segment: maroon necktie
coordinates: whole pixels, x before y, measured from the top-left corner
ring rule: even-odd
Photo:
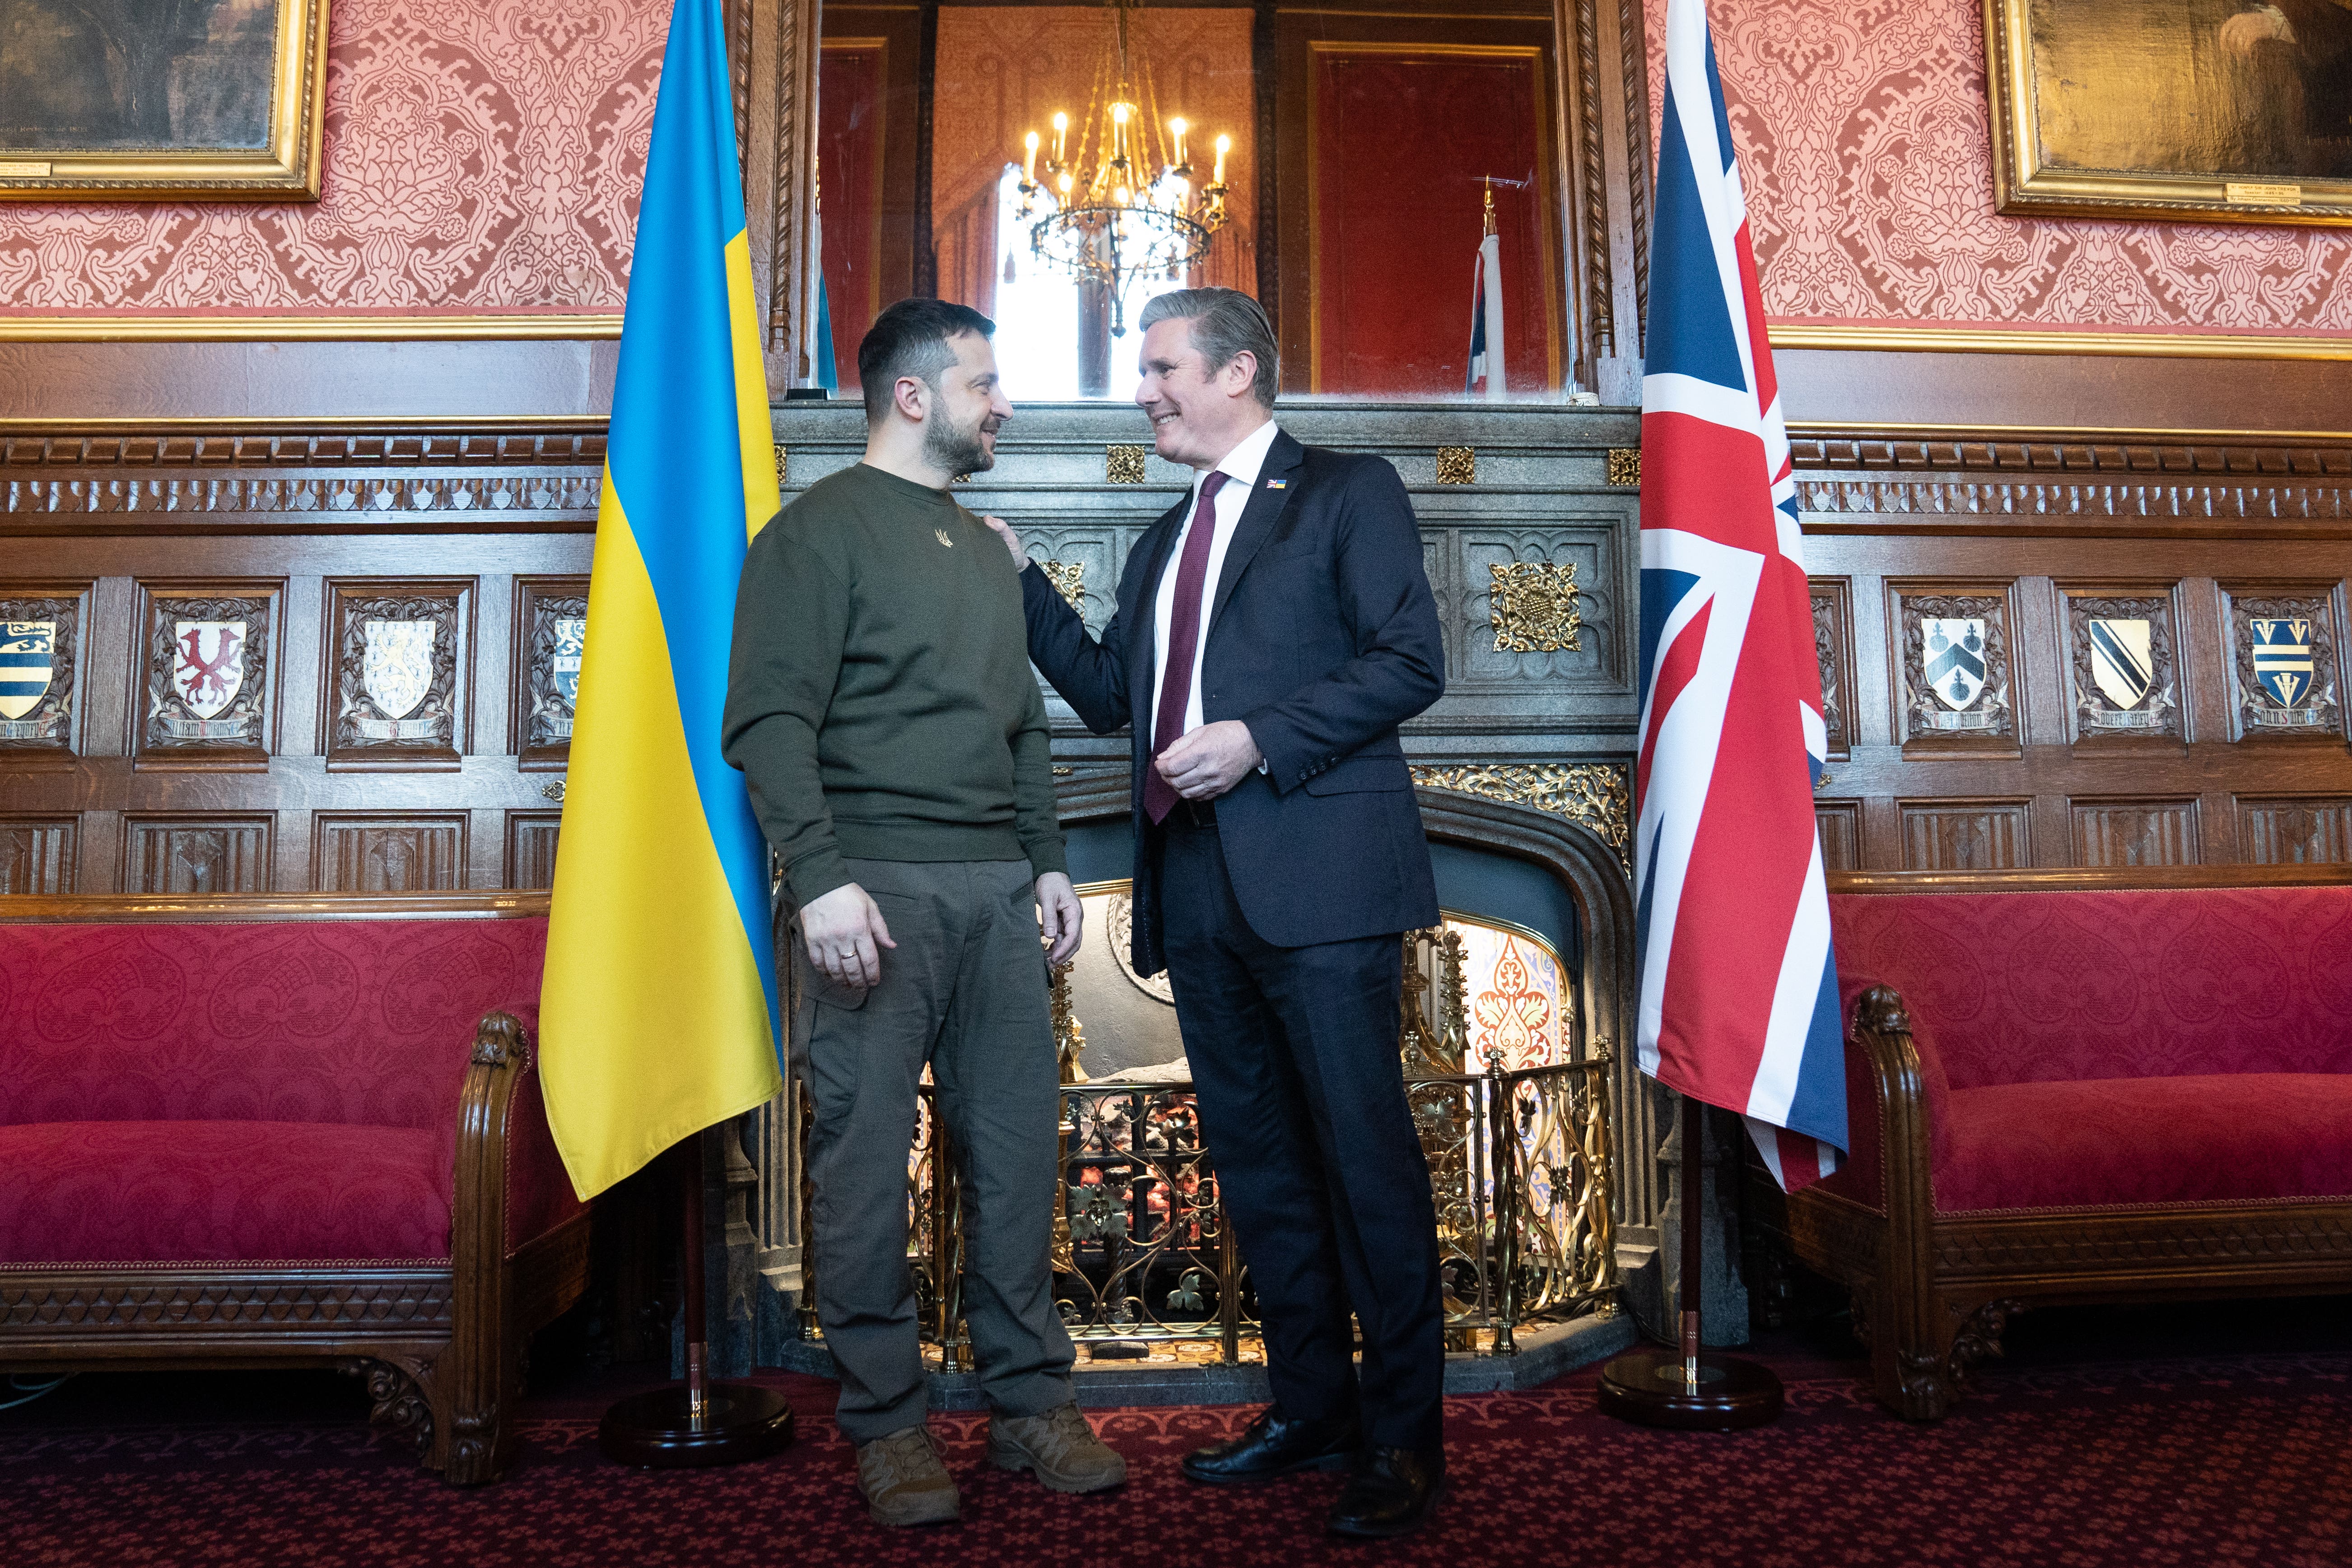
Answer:
[[[1179,564],[1150,754],[1155,759],[1181,735],[1190,701],[1206,572],[1215,529],[1213,500],[1229,475],[1214,470],[1204,479]],[[1148,817],[1156,824],[1163,821],[1181,797],[1150,761],[1146,764],[1144,798]]]

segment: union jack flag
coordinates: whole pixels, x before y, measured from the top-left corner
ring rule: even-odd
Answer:
[[[1811,795],[1826,748],[1820,679],[1790,451],[1769,344],[1745,203],[1702,0],[1671,0],[1667,14],[1667,79],[1660,136],[1643,410],[1642,670],[1636,885],[1641,983],[1638,1047],[1643,1069],[1679,1092],[1738,1111],[1783,1188],[1791,1191],[1836,1169],[1847,1142],[1842,1032],[1824,875]]]

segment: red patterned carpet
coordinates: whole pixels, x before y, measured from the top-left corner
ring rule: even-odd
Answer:
[[[780,1565],[1350,1563],[1482,1565],[1636,1564],[2160,1564],[2313,1568],[2352,1563],[2352,1331],[2343,1301],[2239,1310],[2220,1321],[2127,1318],[2122,1333],[2058,1314],[2038,1347],[2021,1318],[2012,1360],[1980,1373],[1976,1394],[1940,1426],[1909,1427],[1873,1405],[1851,1360],[1778,1339],[1762,1352],[1790,1381],[1790,1410],[1775,1428],[1738,1436],[1676,1436],[1628,1429],[1595,1414],[1589,1373],[1538,1392],[1449,1400],[1447,1438],[1456,1482],[1432,1530],[1409,1543],[1356,1548],[1326,1542],[1318,1524],[1339,1479],[1320,1476],[1233,1493],[1186,1485],[1173,1467],[1182,1450],[1233,1430],[1248,1412],[1212,1408],[1098,1412],[1099,1429],[1134,1465],[1130,1487],[1110,1497],[1064,1500],[985,1465],[982,1415],[934,1416],[965,1493],[966,1521],[941,1532],[888,1533],[865,1521],[829,1417],[830,1384],[785,1377],[803,1433],[793,1451],[760,1468],[656,1475],[606,1467],[594,1454],[595,1416],[618,1384],[583,1376],[530,1405],[521,1466],[499,1487],[458,1492],[424,1476],[366,1427],[357,1390],[331,1376],[85,1378],[41,1402],[0,1415],[0,1564],[32,1565],[541,1564],[611,1568],[751,1563]]]

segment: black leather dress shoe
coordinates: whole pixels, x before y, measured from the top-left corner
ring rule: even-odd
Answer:
[[[1341,1468],[1351,1463],[1361,1442],[1360,1429],[1355,1419],[1313,1420],[1284,1420],[1269,1409],[1260,1414],[1238,1438],[1193,1451],[1181,1462],[1186,1478],[1202,1483],[1226,1485],[1265,1482],[1297,1471]]]
[[[1365,1449],[1327,1524],[1331,1533],[1351,1538],[1383,1539],[1404,1535],[1420,1528],[1431,1514],[1444,1480],[1443,1450],[1375,1447]]]

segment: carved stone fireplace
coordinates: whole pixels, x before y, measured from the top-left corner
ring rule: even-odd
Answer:
[[[1447,694],[1404,731],[1444,908],[1474,921],[1536,932],[1559,962],[1564,1059],[1589,1064],[1606,1087],[1610,1226],[1618,1299],[1632,1312],[1576,1320],[1610,1325],[1610,1346],[1632,1334],[1631,1317],[1653,1323],[1672,1283],[1660,1250],[1662,1095],[1634,1068],[1629,763],[1636,717],[1637,423],[1629,414],[1559,406],[1387,405],[1315,400],[1280,405],[1277,418],[1304,442],[1381,453],[1398,466],[1416,508],[1447,646]],[[1023,407],[1000,441],[998,467],[958,487],[967,507],[1013,521],[1064,593],[1098,631],[1129,549],[1190,479],[1148,451],[1133,409],[1097,404]],[[797,1105],[790,1092],[751,1119],[728,1203],[740,1363],[807,1361],[793,1299],[801,1284]],[[1049,689],[1061,806],[1076,880],[1109,892],[1130,873],[1126,738],[1091,736]],[[854,406],[786,404],[774,412],[786,497],[858,458],[864,424]],[[1078,1061],[1091,1079],[1166,1059],[1164,1046],[1138,1053],[1121,1024],[1161,1006],[1106,963],[1104,973],[1074,978],[1077,1021],[1102,1054]],[[1710,1242],[1709,1312],[1720,1324],[1745,1321],[1719,1242]],[[1492,1322],[1454,1338],[1467,1358],[1499,1363]],[[1080,965],[1110,950],[1090,935]],[[1209,1361],[1222,1364],[1230,1350],[1211,1335]]]

